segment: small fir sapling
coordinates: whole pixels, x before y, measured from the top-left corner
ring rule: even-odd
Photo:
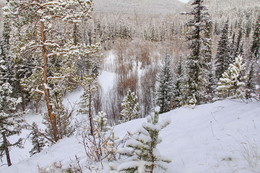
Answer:
[[[31,137],[30,138],[32,142],[33,147],[30,151],[31,156],[37,153],[40,153],[46,145],[47,143],[46,139],[40,135],[39,130],[37,124],[34,122],[32,125],[32,132],[30,133]]]
[[[147,122],[143,123],[142,127],[127,140],[125,146],[118,152],[122,154],[122,159],[116,162],[110,164],[111,172],[130,173],[143,173],[147,172],[152,173],[156,170],[160,169],[160,171],[167,171],[167,165],[170,161],[161,155],[157,149],[157,145],[162,141],[158,133],[170,123],[169,121],[159,122],[159,109],[156,110],[152,115],[147,118]]]
[[[107,120],[106,115],[106,113],[102,111],[100,112],[99,112],[97,116],[94,118],[94,122],[96,123],[98,127],[101,131],[102,132],[104,132],[108,130],[109,129],[107,125],[108,118]]]
[[[124,98],[121,105],[122,105],[123,110],[120,113],[121,119],[121,123],[129,121],[140,117],[139,104],[137,101],[137,97],[135,93],[130,90],[128,90],[127,94]]]

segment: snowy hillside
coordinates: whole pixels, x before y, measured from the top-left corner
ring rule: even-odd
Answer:
[[[159,146],[159,151],[164,155],[172,159],[172,161],[169,165],[168,173],[259,173],[260,167],[260,138],[259,134],[260,126],[260,102],[244,102],[240,100],[227,100],[199,106],[193,109],[185,107],[177,109],[161,115],[161,120],[166,119],[171,119],[171,124],[160,133],[163,141]],[[82,165],[82,169],[87,173],[92,172],[84,166],[88,164],[80,136],[74,136],[74,137],[63,139],[53,146],[30,158],[8,168],[0,168],[0,172],[7,173],[33,173],[38,172],[38,167],[44,168],[50,166],[55,162],[65,168],[75,161],[75,154],[79,158]],[[117,136],[122,138],[128,131],[133,132],[137,130],[146,119],[139,119],[116,126],[114,130]],[[96,172],[108,173],[108,165],[105,161],[104,169]]]

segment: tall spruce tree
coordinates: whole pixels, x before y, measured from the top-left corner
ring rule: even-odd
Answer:
[[[234,47],[232,48],[233,50],[231,53],[231,62],[229,63],[233,63],[234,62],[236,57],[240,55],[242,56],[243,54],[243,29],[241,25],[240,23],[239,27],[240,26],[238,33],[238,35],[235,43],[234,41],[232,45]]]
[[[251,46],[250,53],[248,59],[249,59],[248,66],[247,74],[246,89],[246,98],[251,98],[254,94],[256,91],[256,78],[258,71],[257,73],[257,68],[256,64],[258,63],[260,55],[260,19],[260,15],[259,15],[256,22],[253,37],[253,41]]]
[[[189,31],[187,34],[187,40],[190,42],[189,47],[191,51],[190,55],[188,56],[187,63],[187,80],[186,93],[187,97],[186,104],[200,104],[209,101],[210,96],[209,96],[212,91],[209,91],[208,86],[210,86],[210,70],[212,70],[211,65],[211,38],[212,22],[208,10],[204,4],[204,0],[194,0],[192,4],[193,8],[191,12],[187,13],[189,15],[193,17],[185,24],[189,27]]]
[[[217,80],[219,80],[224,72],[228,69],[230,62],[231,64],[230,59],[231,58],[230,51],[229,35],[228,26],[228,22],[227,20],[222,31],[222,33],[220,39],[218,43],[217,53],[215,59],[215,68],[216,68],[215,72],[215,76]]]
[[[5,14],[12,20],[12,26],[16,27],[13,39],[13,46],[12,51],[17,58],[22,57],[25,59],[33,58],[37,62],[35,67],[33,67],[31,76],[39,76],[38,78],[34,77],[30,79],[41,79],[39,80],[27,81],[31,86],[31,91],[41,94],[45,101],[47,109],[47,113],[50,123],[50,129],[54,141],[58,141],[61,137],[58,133],[59,125],[57,116],[54,105],[56,94],[55,88],[60,87],[60,83],[66,83],[65,87],[72,83],[77,83],[80,78],[77,74],[76,65],[76,59],[84,58],[88,58],[91,54],[99,49],[99,45],[87,45],[83,43],[74,44],[73,37],[73,26],[78,25],[90,18],[90,14],[92,10],[92,0],[87,1],[83,0],[71,0],[47,1],[49,0],[37,1],[29,0],[18,2],[14,0],[10,0],[8,3]],[[25,81],[30,78],[25,77]],[[65,93],[66,88],[63,92]]]
[[[159,85],[156,92],[156,103],[159,107],[160,105],[160,113],[163,113],[168,111],[172,109],[173,105],[174,87],[173,76],[173,72],[169,55],[166,55],[164,59],[159,73],[156,77],[157,81],[159,84]]]
[[[13,67],[13,63],[10,54],[10,33],[11,29],[10,28],[10,24],[6,17],[5,19],[4,17],[3,24],[3,29],[2,36],[0,42],[0,77],[0,82],[3,83],[7,82],[11,84],[12,85],[14,80]]]

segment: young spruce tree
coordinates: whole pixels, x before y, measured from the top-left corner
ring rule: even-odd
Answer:
[[[20,138],[14,142],[11,143],[8,139],[11,136],[20,134],[21,130],[21,123],[23,122],[19,115],[19,113],[17,113],[17,106],[20,102],[20,99],[13,98],[12,95],[11,97],[13,88],[11,86],[8,82],[4,83],[0,83],[0,131],[1,135],[0,142],[0,156],[6,155],[6,158],[8,166],[12,165],[11,161],[10,152],[10,147],[16,146],[21,147],[21,145],[22,139]]]
[[[182,93],[184,93],[185,85],[185,80],[184,76],[185,77],[184,73],[185,73],[182,62],[182,60],[180,57],[177,69],[176,80],[174,84],[174,94],[173,103],[174,107],[179,107],[185,104],[185,95]]]
[[[34,122],[32,125],[32,131],[30,135],[31,135],[30,139],[31,139],[33,147],[30,151],[29,154],[30,152],[31,156],[37,153],[40,153],[46,145],[47,142],[45,138],[41,136],[41,133],[40,135],[39,130],[37,124]]]
[[[161,69],[159,73],[156,77],[157,81],[159,84],[158,88],[156,92],[156,103],[159,107],[160,105],[160,113],[163,113],[168,111],[172,109],[173,105],[174,87],[173,77],[173,73],[171,63],[170,58],[167,54],[163,61],[163,63]]]
[[[125,122],[138,118],[140,118],[139,104],[137,98],[136,94],[129,89],[127,92],[127,94],[124,98],[121,105],[123,109],[122,110],[120,113],[120,122]]]
[[[238,56],[233,64],[230,64],[230,65],[226,72],[224,72],[218,83],[218,86],[216,90],[217,91],[217,95],[224,98],[228,97],[231,98],[245,98],[245,82],[246,78],[245,73],[245,64],[243,61],[243,60],[242,56]]]

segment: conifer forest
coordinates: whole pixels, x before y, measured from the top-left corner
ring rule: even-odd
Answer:
[[[207,173],[259,173],[260,167],[260,0],[80,0],[0,0],[0,173],[7,173]]]

